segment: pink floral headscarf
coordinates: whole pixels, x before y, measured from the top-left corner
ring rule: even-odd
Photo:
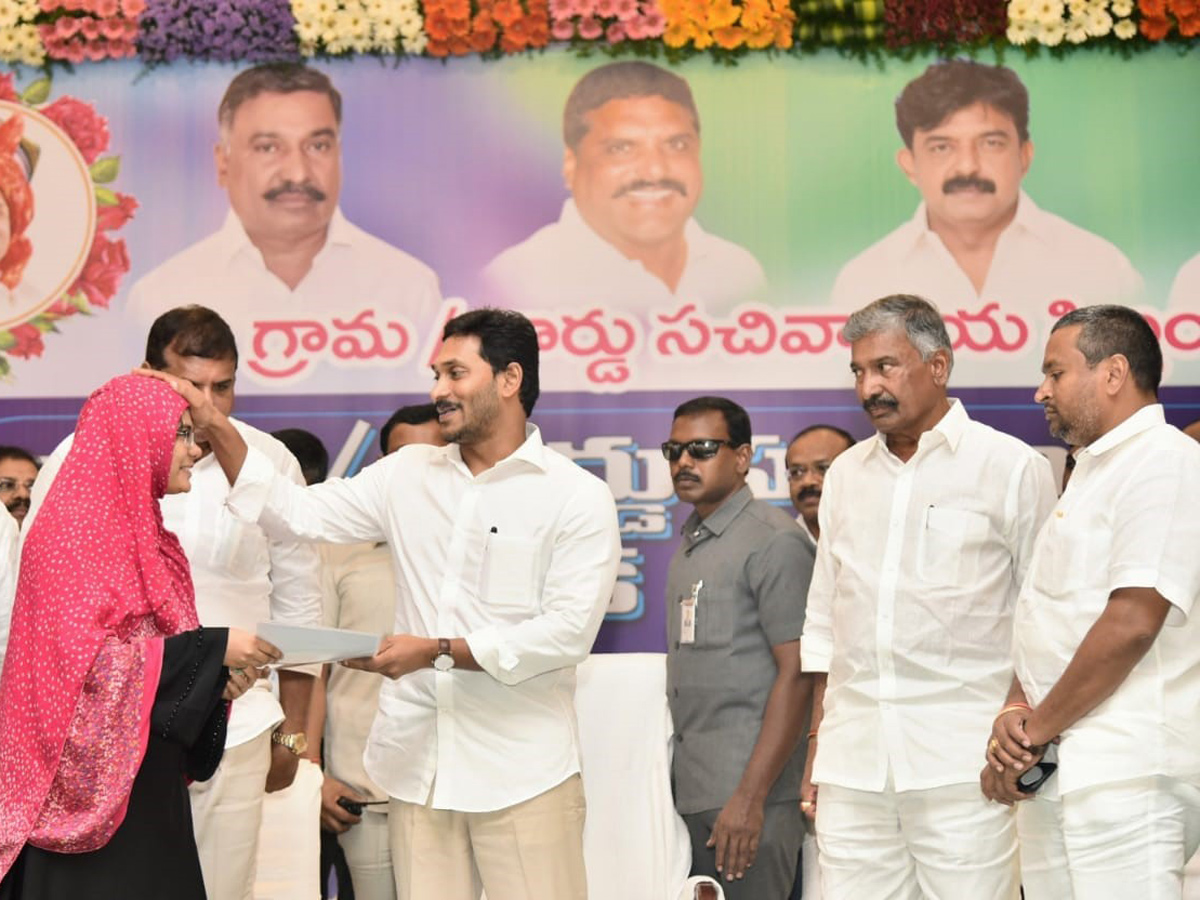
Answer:
[[[132,784],[146,749],[151,708],[161,669],[163,637],[198,627],[192,582],[186,558],[176,537],[164,528],[158,502],[166,490],[178,422],[186,403],[165,384],[146,377],[126,375],[111,381],[93,393],[81,412],[73,445],[25,539],[8,648],[0,690],[0,876],[8,871],[25,842],[55,852],[84,852],[104,846],[123,820]]]

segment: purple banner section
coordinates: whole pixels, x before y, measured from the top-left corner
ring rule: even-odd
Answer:
[[[547,441],[608,482],[617,501],[625,550],[617,590],[595,649],[604,652],[662,651],[665,647],[664,593],[668,564],[691,506],[677,503],[659,445],[668,436],[674,407],[700,392],[634,392],[603,397],[581,392],[543,394],[533,417]],[[351,473],[379,458],[377,428],[400,405],[427,401],[424,395],[244,396],[237,404],[238,417],[266,431],[302,426],[323,438],[332,457],[343,456]],[[802,428],[817,423],[838,425],[861,439],[872,431],[851,390],[779,390],[729,393],[749,410],[754,430],[755,454],[749,481],[756,496],[789,506],[783,454],[791,437]],[[975,419],[1014,435],[1043,450],[1060,474],[1066,450],[1048,435],[1041,408],[1032,401],[1033,387],[952,390]],[[15,444],[45,455],[72,429],[82,400],[75,398],[5,400],[0,405],[0,443]],[[1200,387],[1175,387],[1161,390],[1169,421],[1181,427],[1200,418]]]

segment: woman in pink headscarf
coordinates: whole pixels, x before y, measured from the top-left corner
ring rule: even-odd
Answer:
[[[149,379],[123,375],[94,392],[81,411],[73,447],[26,536],[0,696],[0,898],[205,898],[184,778],[208,779],[221,759],[229,698],[244,692],[258,675],[256,667],[278,659],[278,650],[244,631],[199,627],[188,565],[177,538],[163,527],[158,501],[164,494],[189,490],[191,467],[198,455],[185,402],[167,386]]]

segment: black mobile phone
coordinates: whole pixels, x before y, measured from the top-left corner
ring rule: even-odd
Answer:
[[[1057,750],[1055,744],[1049,744],[1040,760],[1019,776],[1017,783],[1018,788],[1024,793],[1029,794],[1036,793],[1054,773],[1057,768]]]
[[[341,807],[353,815],[361,816],[364,808],[363,804],[348,797],[342,796],[336,800],[337,805]]]

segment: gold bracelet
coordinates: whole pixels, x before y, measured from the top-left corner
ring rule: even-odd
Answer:
[[[1032,709],[1027,703],[1014,703],[1006,706],[996,715],[993,721],[995,722],[1008,713],[1017,710],[1023,710],[1028,713],[1032,713]]]

